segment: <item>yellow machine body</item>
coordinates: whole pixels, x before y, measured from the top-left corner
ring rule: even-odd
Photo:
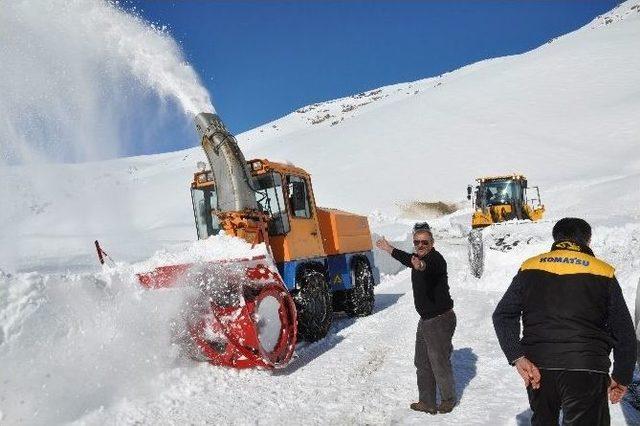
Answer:
[[[538,221],[543,217],[545,208],[541,201],[538,187],[529,188],[526,177],[519,174],[506,175],[478,178],[474,192],[472,186],[468,186],[468,199],[472,199],[472,191],[473,197],[474,212],[472,216],[472,228],[480,228],[514,219],[528,219],[532,221]],[[527,192],[530,188],[536,190],[537,198],[527,198]]]

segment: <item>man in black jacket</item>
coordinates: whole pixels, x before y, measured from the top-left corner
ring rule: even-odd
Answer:
[[[409,254],[390,245],[384,237],[375,243],[378,248],[387,252],[404,265],[412,268],[411,275],[415,308],[420,316],[416,336],[414,364],[417,370],[417,381],[419,392],[419,401],[410,405],[411,409],[431,414],[451,412],[456,403],[455,384],[450,359],[452,351],[452,339],[456,324],[456,317],[453,311],[453,302],[449,293],[446,262],[440,253],[433,248],[434,239],[427,223],[419,223],[414,226],[413,237],[415,253]],[[436,387],[440,390],[441,402],[436,406]]]
[[[557,425],[561,408],[565,425],[608,425],[610,421],[607,399],[607,392],[612,403],[619,402],[632,378],[634,368],[636,345],[633,323],[612,267],[595,258],[590,248],[591,228],[585,220],[574,218],[564,218],[557,222],[552,230],[554,241],[550,252],[531,258],[524,262],[495,310],[493,317],[494,327],[501,347],[511,365],[515,365],[525,384],[532,412],[532,425]],[[614,360],[612,375],[609,379],[610,355],[612,347]],[[520,319],[523,326],[520,339]]]

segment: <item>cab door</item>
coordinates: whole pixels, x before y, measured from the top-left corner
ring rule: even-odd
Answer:
[[[286,203],[289,214],[291,230],[286,237],[286,242],[291,259],[300,259],[324,256],[324,251],[314,204],[308,181],[306,178],[295,175],[286,175]]]

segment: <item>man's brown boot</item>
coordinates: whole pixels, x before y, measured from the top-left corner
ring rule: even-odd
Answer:
[[[412,410],[424,412],[434,415],[437,414],[437,410],[435,407],[431,407],[429,406],[425,403],[421,401],[418,402],[409,404]]]
[[[443,400],[437,407],[437,411],[442,414],[451,412],[456,404],[456,400]]]

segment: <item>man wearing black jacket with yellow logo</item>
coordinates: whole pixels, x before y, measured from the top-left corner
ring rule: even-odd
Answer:
[[[533,413],[532,425],[557,425],[561,408],[565,425],[606,425],[610,423],[607,395],[612,403],[619,402],[632,378],[635,360],[636,344],[633,323],[612,266],[595,258],[590,248],[591,228],[585,220],[574,218],[563,218],[553,228],[554,243],[550,252],[531,258],[524,262],[495,310],[493,317],[494,327],[501,347],[511,365],[515,365],[525,384]],[[611,349],[613,349],[614,364],[611,379],[609,375]],[[522,317],[522,336],[520,339],[520,321]]]

